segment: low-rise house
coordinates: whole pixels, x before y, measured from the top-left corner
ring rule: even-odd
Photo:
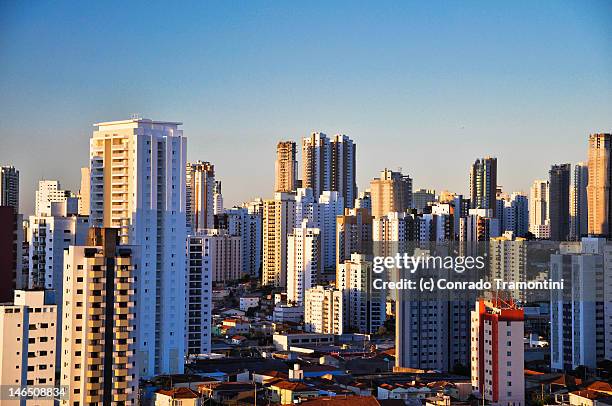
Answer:
[[[199,393],[191,389],[182,387],[167,390],[161,389],[156,391],[155,396],[155,406],[202,406],[202,399]]]
[[[225,404],[232,402],[237,398],[249,393],[254,393],[255,389],[255,384],[248,382],[221,382],[210,385],[202,385],[197,388],[200,393],[204,398],[211,399],[218,403]]]
[[[572,406],[607,406],[612,405],[612,397],[608,394],[601,392],[594,391],[594,390],[585,389],[583,390],[574,391],[569,393],[569,404]]]
[[[345,396],[323,397],[314,398],[301,401],[301,405],[310,406],[381,406],[381,404],[375,397],[371,396],[358,396],[355,395],[351,396]]]
[[[258,296],[249,295],[249,296],[240,297],[240,306],[239,304],[240,310],[241,310],[245,312],[249,310],[251,308],[259,307],[260,297]]]
[[[270,392],[271,401],[279,403],[282,405],[286,405],[293,404],[300,401],[300,399],[314,398],[319,396],[319,390],[299,381],[292,381],[281,379],[276,379],[267,384],[269,388]]]

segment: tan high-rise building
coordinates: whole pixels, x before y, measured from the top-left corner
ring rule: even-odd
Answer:
[[[295,195],[287,193],[276,193],[274,199],[264,201],[263,206],[263,225],[262,229],[263,241],[263,251],[262,284],[278,287],[285,287],[287,280],[287,237],[292,231],[295,224]]]
[[[311,188],[316,199],[321,195],[323,191],[331,190],[331,166],[332,156],[331,152],[330,141],[326,134],[318,132],[302,139],[302,188]]]
[[[350,259],[352,254],[356,253],[361,254],[365,254],[371,250],[372,232],[372,225],[373,223],[370,209],[364,208],[347,209],[344,214],[336,217],[336,266],[346,260]]]
[[[197,161],[192,163],[187,163],[186,170],[186,208],[187,228],[193,232],[201,231],[205,229],[214,228],[214,194],[215,178],[214,165],[208,162]]]
[[[135,357],[135,265],[133,261],[135,250],[133,246],[119,245],[118,229],[104,228],[91,228],[86,246],[72,246],[65,252],[63,306],[64,316],[62,326],[63,332],[61,362],[61,385],[69,388],[69,394],[62,401],[63,405],[84,405],[137,404],[138,373]]]
[[[80,188],[78,198],[78,215],[90,216],[90,171],[89,167],[81,168],[81,175]]]
[[[549,182],[546,180],[535,180],[530,190],[529,207],[529,231],[534,234],[538,238],[550,238],[550,226],[548,216],[548,210],[549,192],[548,194]]]
[[[403,212],[412,207],[412,179],[407,175],[403,175],[399,172],[396,172],[386,169],[380,172],[380,178],[376,178],[371,181],[370,187],[372,210],[372,216],[376,218],[383,216],[391,212]]]
[[[292,141],[280,141],[277,145],[275,168],[275,192],[292,192],[296,190],[297,186],[297,150],[296,143]]]
[[[0,304],[0,364],[0,384],[5,388],[3,392],[7,397],[9,388],[16,388],[35,387],[49,389],[55,387],[55,378],[57,327],[57,306],[49,303],[46,292],[41,290],[31,291],[15,290],[14,295],[14,303]],[[50,406],[54,405],[53,396],[43,397],[38,398],[10,400],[6,398],[2,399],[2,405],[13,406],[23,405]]]
[[[339,335],[343,334],[343,299],[342,292],[332,286],[317,286],[306,290],[305,294],[304,309],[304,318],[305,326],[304,328],[306,332]]]
[[[604,236],[608,237],[612,234],[610,229],[612,222],[612,210],[611,206],[612,194],[611,182],[612,174],[612,166],[610,161],[612,146],[612,134],[606,133],[592,134],[589,137],[588,162],[588,182],[587,189],[588,211],[588,234],[593,235]]]

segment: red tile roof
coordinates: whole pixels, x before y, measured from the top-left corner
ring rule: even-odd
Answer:
[[[188,388],[182,387],[174,388],[169,390],[159,389],[156,393],[162,394],[170,397],[173,399],[195,399],[199,397],[198,393]]]

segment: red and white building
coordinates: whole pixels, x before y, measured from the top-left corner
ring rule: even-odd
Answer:
[[[471,313],[471,377],[473,390],[483,394],[486,401],[493,405],[514,406],[525,406],[524,370],[524,346],[523,342],[524,328],[524,311],[512,303],[507,303],[500,300],[492,301],[480,299]]]

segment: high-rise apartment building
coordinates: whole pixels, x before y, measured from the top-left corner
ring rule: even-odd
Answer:
[[[570,240],[578,240],[583,236],[588,235],[588,210],[587,187],[589,177],[588,176],[588,164],[581,162],[574,165],[573,178],[570,193]]]
[[[0,285],[0,303],[7,303],[13,300],[15,289],[25,289],[27,286],[27,273],[24,273],[23,265],[24,249],[24,239],[23,216],[17,213],[16,209],[12,206],[0,206],[0,247],[0,277],[3,282]]]
[[[550,231],[550,239],[554,241],[566,241],[569,237],[569,226],[570,212],[569,208],[570,198],[570,176],[571,164],[552,165],[549,174],[550,178],[549,183],[549,197],[548,204]]]
[[[296,204],[294,195],[286,193],[276,193],[274,199],[263,201],[263,251],[262,284],[277,287],[286,287],[287,279],[287,235],[292,232],[295,224],[295,208]]]
[[[492,405],[507,406],[525,406],[524,361],[524,312],[511,303],[505,303],[501,301],[493,302],[481,299],[476,302],[475,310],[471,312],[471,378],[473,391],[479,391],[482,397]]]
[[[492,157],[478,158],[471,166],[470,175],[470,184],[471,208],[480,209],[489,209],[493,210],[492,217],[496,217],[497,168],[497,158]]]
[[[224,214],[224,202],[222,192],[222,184],[220,180],[216,180],[214,184],[213,193],[213,215],[220,215]]]
[[[469,366],[469,312],[468,301],[470,296],[468,292],[454,298],[449,291],[441,290],[435,290],[431,292],[423,292],[402,289],[389,292],[395,296],[396,332],[396,354],[395,358],[397,367],[406,368],[434,369],[444,371],[450,371],[458,366]],[[432,266],[419,266],[414,271],[419,277],[441,279],[446,271],[432,263]],[[411,256],[424,258],[424,264],[432,253],[428,250],[412,249],[403,250],[401,247],[386,254],[395,255],[396,252],[408,252]],[[391,273],[390,278],[394,282],[406,277],[406,270],[399,270]],[[453,270],[445,276],[451,279]],[[379,279],[384,274],[380,273],[375,276]]]
[[[214,228],[214,190],[215,178],[214,165],[208,162],[198,161],[186,164],[186,212],[187,226],[188,230],[195,232],[210,228]]]
[[[242,242],[240,236],[236,236],[230,235],[228,231],[224,229],[208,229],[195,235],[202,235],[204,246],[204,255],[211,268],[212,282],[227,282],[239,280],[243,275],[242,258]]]
[[[550,238],[549,206],[549,185],[547,180],[535,180],[531,186],[529,202],[529,231],[534,234],[538,238]]]
[[[507,235],[490,239],[489,245],[489,268],[491,279],[499,279],[506,282],[525,282],[527,277],[527,244],[525,239],[521,237],[514,237]],[[525,301],[525,291],[520,289],[509,290],[508,288],[498,292],[498,294],[510,297],[514,300],[521,301]]]
[[[19,172],[14,166],[2,166],[0,169],[0,206],[10,206],[14,208],[16,212],[19,212]]]
[[[78,196],[78,215],[90,216],[90,192],[91,194],[90,185],[90,180],[91,176],[89,167],[81,168],[81,173],[80,188]]]
[[[322,192],[331,190],[331,169],[332,153],[330,145],[330,141],[326,134],[317,132],[307,137],[302,137],[302,188],[311,188],[316,199]]]
[[[346,260],[350,259],[352,254],[356,253],[361,254],[365,254],[372,251],[372,233],[373,221],[370,210],[371,209],[363,208],[350,209],[346,208],[344,214],[336,217],[336,265],[340,264]]]
[[[298,305],[303,305],[305,291],[316,285],[323,270],[321,235],[319,228],[312,228],[307,220],[304,220],[301,226],[294,228],[292,233],[287,236],[287,298],[289,302]]]
[[[386,292],[382,289],[374,289],[373,284],[374,274],[372,270],[372,262],[367,260],[367,255],[353,253],[350,258],[339,264],[337,269],[336,288],[342,292],[343,304],[343,325],[345,330],[354,331],[365,334],[376,334],[383,325],[386,319]]]
[[[342,292],[332,286],[320,286],[320,285],[306,290],[304,304],[304,328],[306,332],[314,333],[333,334],[338,335],[343,334],[343,301]]]
[[[612,223],[612,165],[611,161],[612,143],[612,134],[608,133],[600,133],[589,135],[588,160],[588,183],[587,188],[588,210],[588,234],[609,237],[612,235],[611,229]]]
[[[63,320],[62,327],[63,335],[61,347],[61,385],[69,389],[69,394],[61,400],[61,405],[137,405],[138,369],[136,363],[136,322],[135,297],[137,266],[134,255],[138,248],[120,244],[119,230],[114,228],[91,228],[86,246],[70,246],[66,252],[64,268]],[[183,341],[183,330],[173,332]],[[184,279],[181,285],[184,295]]]
[[[225,211],[228,219],[228,231],[230,235],[240,237],[241,244],[242,266],[242,274],[256,277],[260,276],[262,243],[262,217],[259,213],[253,212],[249,212],[249,209],[245,207],[235,207]]]
[[[431,203],[435,202],[436,197],[435,190],[431,189],[418,189],[412,193],[412,208],[416,208],[419,212],[423,212],[423,209]]]
[[[520,193],[515,192],[507,199],[503,199],[503,219],[501,231],[508,231],[512,232],[514,236],[523,237],[526,235],[529,230],[529,205],[527,196]],[[502,220],[501,212],[499,216]]]
[[[292,192],[296,190],[298,177],[297,150],[296,143],[292,141],[279,141],[277,145],[275,165],[275,192]]]
[[[372,210],[372,214],[375,218],[387,215],[390,212],[404,212],[412,207],[412,180],[408,175],[404,175],[399,172],[396,172],[386,169],[380,172],[380,178],[374,178],[370,183],[370,187]]]
[[[354,206],[354,202],[358,195],[356,179],[356,145],[349,137],[343,134],[336,134],[331,141],[330,145],[331,149],[331,164],[330,177],[331,175],[330,188],[331,191],[337,191],[343,199],[345,206],[351,208]]]
[[[66,210],[68,214],[78,214],[78,197],[68,190],[62,190],[58,181],[54,180],[43,180],[39,182],[38,190],[35,193],[35,216],[47,216],[51,215],[51,203],[66,203]]]
[[[561,244],[559,252],[550,256],[550,279],[556,282],[563,280],[564,288],[551,290],[551,333],[550,338],[551,360],[551,368],[560,371],[570,371],[581,365],[594,370],[598,362],[604,359],[606,346],[605,333],[605,306],[604,301],[608,274],[612,269],[604,251],[605,240],[597,238],[583,238],[580,242],[569,244]]]
[[[196,234],[188,236],[187,243],[187,255],[188,259],[186,289],[186,331],[185,335],[187,355],[209,354],[211,350],[212,328],[212,271],[211,248],[207,241],[205,236]]]
[[[18,388],[35,387],[50,389],[56,386],[55,378],[56,358],[57,307],[55,304],[50,304],[46,297],[46,292],[41,290],[33,291],[15,290],[14,299],[9,303],[0,304],[0,329],[3,333],[0,337],[0,384],[4,389],[4,394],[8,395],[8,388]],[[31,405],[50,406],[54,404],[53,396],[43,396],[26,400],[17,398],[13,400],[6,398],[2,400],[2,405]]]
[[[365,190],[367,191],[360,192],[357,198],[355,199],[354,208],[366,208],[371,210],[372,206],[371,199],[371,194],[370,190]]]
[[[163,373],[182,373],[184,365],[184,319],[174,315],[183,314],[185,303],[184,291],[185,275],[186,209],[186,139],[179,127],[180,123],[156,121],[145,119],[131,119],[122,121],[98,123],[90,141],[91,197],[91,221],[93,226],[104,227],[117,227],[122,244],[136,245],[140,247],[136,279],[138,311],[137,322],[138,342],[136,356],[140,376],[147,377]]]

